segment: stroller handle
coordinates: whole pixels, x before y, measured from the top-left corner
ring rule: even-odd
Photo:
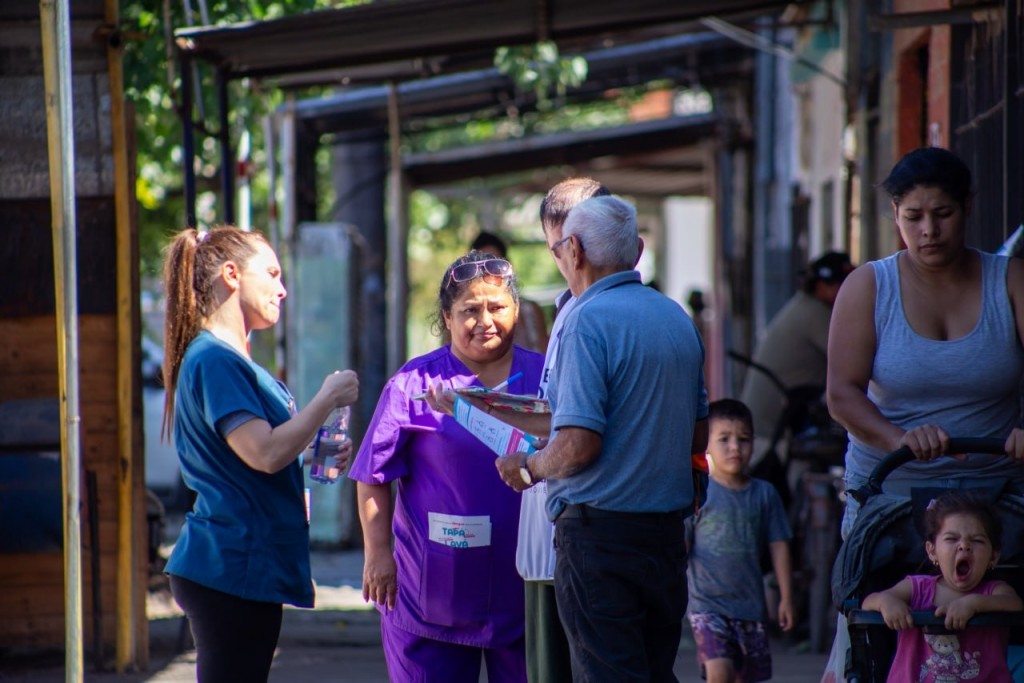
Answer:
[[[1020,627],[1024,618],[1024,612],[1015,611],[1013,612],[997,612],[977,614],[968,621],[968,626],[987,626]],[[914,627],[921,627],[927,633],[941,634],[956,632],[945,629],[945,617],[937,617],[933,611],[911,611]],[[847,617],[849,625],[885,625],[881,612],[854,608],[847,611]]]
[[[895,469],[914,460],[914,455],[909,447],[904,446],[885,456],[874,469],[865,485],[848,493],[862,505],[869,498],[882,492],[882,483]],[[980,453],[1000,455],[1005,453],[1005,440],[992,438],[951,438],[948,445],[947,452],[952,454],[967,453]]]

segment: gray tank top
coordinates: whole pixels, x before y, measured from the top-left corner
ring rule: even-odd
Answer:
[[[899,253],[872,263],[876,286],[874,322],[877,344],[868,396],[886,419],[906,430],[925,423],[940,425],[951,437],[974,437],[1005,438],[1020,419],[1019,387],[1024,369],[1024,352],[1017,338],[1015,322],[1006,287],[1008,257],[979,252],[982,268],[982,308],[975,329],[960,339],[941,341],[922,337],[910,327],[904,314],[897,263]],[[965,462],[944,457],[928,463],[913,462],[896,470],[889,478],[898,489],[900,480],[928,478],[995,477],[1005,476],[1024,481],[1024,469],[1003,456],[971,454]],[[884,453],[851,436],[846,467],[851,480],[866,478]]]

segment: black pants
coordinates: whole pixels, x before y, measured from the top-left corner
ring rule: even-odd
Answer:
[[[175,600],[187,615],[197,651],[197,678],[200,683],[265,683],[268,678],[281,627],[283,610],[281,604],[247,600],[206,587],[178,576],[170,575],[170,585]]]
[[[677,656],[687,598],[683,513],[611,513],[575,505],[568,513],[559,517],[556,523],[556,556],[555,587],[559,613],[570,644],[573,678],[578,683],[677,682],[672,670]]]

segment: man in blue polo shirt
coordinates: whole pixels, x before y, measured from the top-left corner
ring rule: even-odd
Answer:
[[[570,212],[560,239],[549,246],[578,303],[565,319],[560,342],[561,354],[548,384],[554,434],[547,447],[530,456],[518,453],[497,460],[503,481],[520,491],[541,480],[548,481],[548,515],[556,524],[555,587],[559,613],[569,639],[574,681],[671,681],[687,599],[683,518],[694,503],[690,455],[707,450],[707,397],[703,378],[704,348],[695,326],[679,305],[643,284],[634,267],[642,248],[633,207],[618,197],[604,196],[583,201]]]

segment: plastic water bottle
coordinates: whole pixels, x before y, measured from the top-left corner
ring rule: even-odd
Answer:
[[[314,446],[314,450],[310,468],[310,479],[321,484],[332,484],[340,479],[342,472],[337,456],[349,438],[349,424],[351,412],[349,405],[337,410],[333,415],[333,419],[319,429]]]

